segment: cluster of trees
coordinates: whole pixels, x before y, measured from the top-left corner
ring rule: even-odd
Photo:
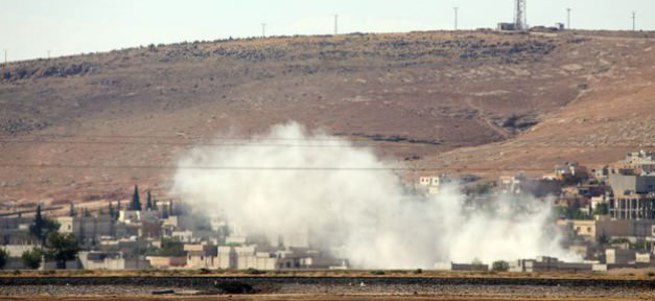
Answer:
[[[145,255],[160,256],[168,256],[177,257],[184,256],[187,254],[184,250],[184,244],[176,239],[167,238],[163,238],[161,242],[161,248],[152,249],[146,251]]]
[[[23,263],[26,267],[37,270],[40,266],[43,258],[56,260],[58,268],[65,268],[66,261],[74,260],[80,249],[78,239],[72,234],[64,234],[58,232],[60,225],[56,221],[43,216],[41,206],[37,206],[35,217],[29,228],[30,235],[37,242],[39,246],[24,252],[21,257]],[[145,207],[141,203],[138,186],[135,186],[133,196],[131,201],[128,205],[128,210],[158,210],[158,201],[152,197],[150,191],[147,191],[147,195]],[[182,243],[172,240],[163,240],[161,249],[151,250],[142,250],[145,252],[167,256],[183,256],[184,254]],[[7,251],[0,248],[0,270],[5,267],[9,259],[9,255]],[[118,211],[121,211],[119,201],[116,208],[110,203],[109,208],[109,214],[118,220]],[[71,203],[69,215],[73,216],[77,215],[77,211]],[[167,210],[163,210],[166,217],[172,209],[172,205],[168,205]],[[84,214],[90,216],[89,211],[85,209]]]
[[[29,230],[32,237],[39,242],[39,246],[24,252],[21,257],[23,264],[30,269],[36,269],[40,267],[43,257],[56,260],[58,268],[66,268],[66,261],[74,260],[80,249],[77,238],[72,234],[63,234],[58,232],[60,226],[57,222],[42,215],[41,206],[38,206],[34,220],[30,226]],[[0,249],[0,269],[4,268],[8,262],[9,256],[8,252],[4,249]]]

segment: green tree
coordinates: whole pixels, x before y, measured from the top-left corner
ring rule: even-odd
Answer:
[[[115,208],[114,216],[114,220],[118,220],[120,216],[120,211],[122,210],[121,206],[121,202],[119,201],[117,201],[116,210]]]
[[[140,210],[142,209],[142,205],[141,205],[139,193],[137,184],[136,186],[135,184],[132,200],[128,209],[129,210]]]
[[[186,254],[183,243],[177,240],[168,238],[163,238],[161,242],[161,248],[147,251],[147,255],[164,256],[169,256],[176,257],[185,256]]]
[[[494,271],[501,272],[505,272],[509,270],[509,263],[505,261],[494,261],[492,265],[492,270]]]
[[[148,211],[153,210],[153,203],[151,193],[149,189],[147,192],[147,199],[146,208]]]
[[[8,252],[4,249],[0,249],[0,269],[4,269],[8,261],[9,257],[9,256]]]
[[[31,234],[40,241],[43,246],[49,234],[58,230],[60,226],[59,223],[51,219],[43,217],[41,210],[41,206],[39,205],[36,212],[35,218],[29,229]]]
[[[577,200],[567,207],[559,207],[558,210],[559,217],[561,218],[573,220],[589,220],[593,219],[593,216],[582,211],[581,209],[580,202]]]
[[[33,222],[30,226],[30,233],[35,237],[41,241],[45,240],[45,235],[44,231],[45,221],[42,215],[41,208],[39,204],[36,209],[36,211],[35,218]]]
[[[609,213],[609,207],[608,203],[601,203],[597,205],[593,212],[594,215],[608,215]]]
[[[41,264],[42,256],[44,255],[43,251],[39,248],[33,248],[32,250],[28,250],[23,253],[21,257],[23,264],[27,267],[31,269],[37,269],[39,268]]]
[[[57,267],[61,269],[66,269],[66,261],[72,260],[76,258],[76,256],[80,249],[77,239],[74,235],[70,233],[66,234],[62,234],[57,232],[53,232],[48,236],[47,243],[47,253],[49,257],[57,261]]]
[[[109,207],[108,209],[108,213],[111,219],[114,219],[115,217],[115,211],[112,203],[110,200],[108,207]]]

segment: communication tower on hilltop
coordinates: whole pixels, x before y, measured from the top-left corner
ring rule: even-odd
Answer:
[[[517,31],[518,30],[527,30],[528,28],[527,21],[527,17],[526,0],[516,0],[515,7],[515,12],[514,23]]]

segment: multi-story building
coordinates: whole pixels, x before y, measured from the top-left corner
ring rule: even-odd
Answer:
[[[643,175],[614,173],[609,175],[609,180],[613,193],[613,199],[610,200],[610,216],[615,219],[629,219],[633,220],[650,219],[655,219],[655,175]]]
[[[59,233],[70,233],[76,236],[83,245],[96,241],[101,237],[106,236],[115,236],[116,234],[115,221],[113,217],[109,215],[87,216],[82,215],[78,216],[73,216],[57,217],[56,221],[60,224]]]

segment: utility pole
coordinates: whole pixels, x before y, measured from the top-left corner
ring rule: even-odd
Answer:
[[[636,13],[634,10],[632,13],[632,31],[636,31]]]
[[[571,24],[571,8],[567,8],[567,29],[571,30],[572,29]]]
[[[7,63],[7,49],[4,49],[4,60],[3,69],[2,78],[0,78],[0,80],[4,79],[6,73]]]
[[[454,30],[457,31],[458,29],[458,13],[459,7],[453,7],[454,13]]]
[[[51,55],[50,56],[51,52],[50,50],[47,50],[47,59],[50,59]]]
[[[335,14],[334,17],[334,35],[337,35],[338,33],[338,14]]]
[[[266,23],[263,23],[261,24],[262,28],[262,37],[265,38],[266,38]]]

